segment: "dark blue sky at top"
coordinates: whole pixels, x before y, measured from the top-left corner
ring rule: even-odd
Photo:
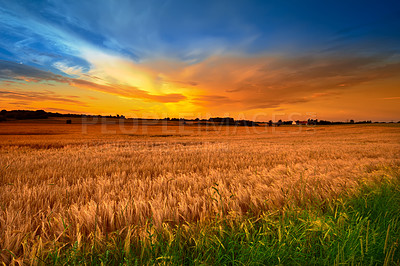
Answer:
[[[95,0],[91,1],[70,1],[0,0],[0,59],[22,63],[57,72],[54,63],[61,61],[72,67],[80,66],[84,72],[91,67],[82,54],[82,48],[93,47],[108,53],[118,54],[137,62],[160,57],[193,62],[197,62],[216,54],[228,54],[237,53],[250,56],[269,53],[301,55],[338,54],[398,54],[400,49],[400,1],[224,1],[174,1],[170,0],[134,1]]]

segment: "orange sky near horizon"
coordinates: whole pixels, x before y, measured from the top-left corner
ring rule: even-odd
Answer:
[[[313,57],[289,58],[281,56],[262,55],[249,57],[239,55],[215,56],[200,62],[189,64],[167,59],[150,61],[136,64],[117,56],[89,53],[88,58],[93,67],[88,73],[82,73],[76,69],[64,69],[65,74],[74,75],[76,78],[55,77],[44,77],[40,73],[35,76],[22,76],[23,72],[31,73],[29,67],[16,71],[13,81],[0,81],[3,91],[0,103],[3,109],[23,109],[32,110],[41,109],[54,112],[111,115],[122,114],[128,117],[159,118],[167,117],[206,118],[213,116],[229,116],[239,119],[246,119],[264,121],[278,117],[282,119],[305,119],[309,117],[327,120],[344,121],[349,119],[383,121],[399,120],[400,96],[399,92],[400,78],[396,75],[400,68],[399,64],[381,63],[378,58],[317,58]]]

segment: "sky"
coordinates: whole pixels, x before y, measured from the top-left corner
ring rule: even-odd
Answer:
[[[0,108],[10,110],[31,110],[42,109],[53,112],[94,114],[152,118],[175,117],[187,118],[224,116],[261,121],[273,119],[293,120],[311,118],[340,121],[350,120],[400,121],[400,0],[372,1],[339,1],[278,0],[262,1],[240,0],[231,1],[219,0],[192,1],[162,0],[131,1],[127,0],[46,0],[0,0]]]

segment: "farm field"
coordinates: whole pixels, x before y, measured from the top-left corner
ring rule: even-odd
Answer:
[[[303,263],[334,264],[367,263],[391,265],[400,263],[400,124],[384,124],[319,126],[245,127],[140,123],[79,124],[76,120],[70,126],[60,121],[4,122],[0,124],[0,262],[21,264],[116,264],[120,263],[131,264],[290,264]]]

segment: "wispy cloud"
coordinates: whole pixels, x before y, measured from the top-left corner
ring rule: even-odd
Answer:
[[[355,86],[376,80],[394,77],[400,72],[400,64],[385,53],[384,55],[367,56],[337,57],[309,55],[310,56],[292,57],[266,55],[255,57],[245,57],[240,55],[216,56],[194,64],[183,64],[173,60],[151,61],[133,67],[131,63],[119,59],[113,63],[105,65],[99,64],[97,72],[103,68],[106,74],[114,69],[122,78],[116,80],[130,82],[129,78],[142,71],[145,78],[149,79],[149,86],[156,88],[160,82],[168,82],[174,87],[190,87],[196,89],[186,90],[186,95],[179,93],[162,93],[155,94],[131,85],[113,83],[112,76],[102,79],[90,74],[84,74],[79,78],[66,77],[25,65],[6,61],[0,61],[0,79],[36,82],[51,81],[65,83],[78,88],[93,90],[125,97],[140,99],[151,102],[168,103],[178,102],[187,100],[196,106],[211,109],[220,108],[224,105],[228,105],[235,109],[246,110],[275,108],[285,105],[293,105],[312,101],[323,98],[336,97]],[[107,57],[107,62],[113,62],[113,57]]]
[[[95,83],[91,81],[75,78],[66,77],[25,65],[6,61],[0,60],[0,80],[12,80],[32,82],[40,82],[51,81],[65,83],[78,88],[93,90],[125,97],[143,99],[145,100],[163,103],[174,102],[178,102],[187,98],[185,96],[177,93],[172,93],[156,95],[132,86],[117,84],[108,84],[106,85]],[[4,96],[11,97],[11,96],[16,97],[19,95],[10,93],[11,94],[3,94]]]
[[[59,108],[53,108],[48,107],[44,108],[45,111],[56,112],[66,113],[75,114],[81,114],[84,112],[81,112],[74,110]]]
[[[82,106],[86,106],[88,105],[84,102],[77,100],[69,99],[62,95],[59,95],[53,92],[49,91],[43,91],[39,92],[33,91],[25,91],[5,90],[0,90],[0,94],[1,98],[11,99],[16,100],[27,102],[38,102],[49,101],[59,103],[78,105]]]
[[[163,103],[174,102],[178,102],[187,98],[183,95],[175,93],[170,94],[156,95],[151,94],[146,91],[137,88],[132,86],[112,84],[110,85],[103,85],[84,80],[78,79],[67,79],[66,81],[72,86],[99,91],[129,98],[137,98],[152,101]]]
[[[84,70],[83,67],[75,65],[71,66],[67,63],[62,61],[59,61],[52,64],[53,66],[66,74],[74,76],[80,76],[84,74]]]
[[[167,77],[174,77],[181,84],[195,80],[198,93],[194,93],[190,99],[192,103],[209,108],[218,108],[223,104],[234,105],[233,109],[243,110],[273,108],[283,105],[294,105],[298,103],[312,102],[319,99],[337,97],[359,85],[398,76],[400,72],[400,63],[391,56],[378,54],[369,56],[320,56],[314,55],[295,57],[276,55],[266,55],[251,57],[239,55],[221,56],[212,57],[196,64],[185,65],[168,67],[164,62],[164,69],[158,69]],[[154,65],[160,65],[154,61]]]

